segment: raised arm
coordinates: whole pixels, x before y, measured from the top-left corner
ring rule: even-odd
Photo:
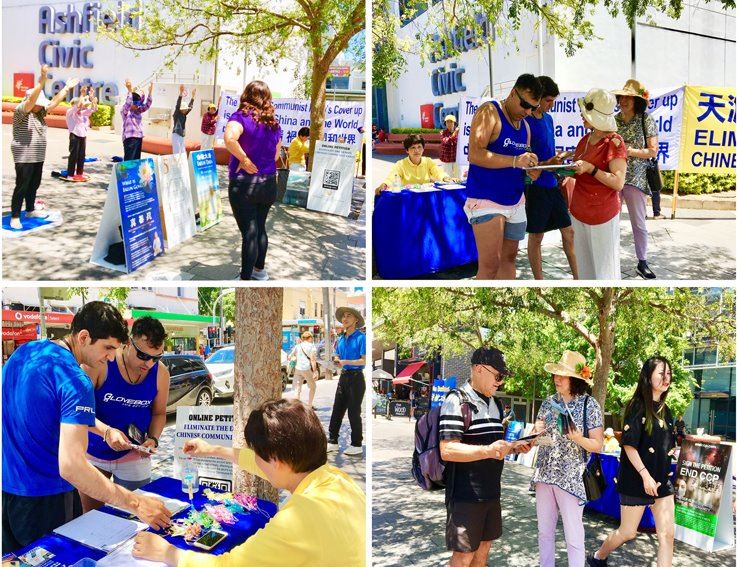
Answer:
[[[23,104],[22,111],[27,114],[32,110],[36,103],[39,96],[42,91],[47,79],[48,71],[48,65],[42,65],[40,73],[39,81],[30,92],[28,100]]]

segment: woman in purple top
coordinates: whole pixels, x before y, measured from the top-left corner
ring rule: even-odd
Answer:
[[[263,81],[253,81],[246,86],[240,99],[240,108],[230,118],[225,131],[225,144],[231,155],[229,165],[229,200],[242,237],[242,263],[240,275],[242,280],[268,280],[268,275],[264,268],[268,242],[266,230],[266,219],[270,208],[276,200],[277,191],[276,174],[276,160],[280,153],[282,132],[277,120],[269,87]]]

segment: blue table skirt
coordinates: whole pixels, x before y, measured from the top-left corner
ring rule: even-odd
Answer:
[[[83,545],[65,537],[52,533],[14,553],[18,556],[38,546],[52,552],[55,556],[49,565],[60,566],[71,565],[83,558],[100,559],[107,554]],[[233,525],[222,525],[222,530],[228,533],[228,537],[212,550],[204,553],[220,555],[243,543],[257,531],[265,526],[269,519],[265,515],[257,513],[236,514],[237,523]],[[188,501],[188,495],[181,491],[181,480],[166,477],[162,477],[146,485],[141,489],[167,497]],[[178,548],[204,552],[204,550],[188,545],[182,537],[167,536],[165,539]],[[277,512],[277,506],[270,501],[259,500],[257,505],[271,517]],[[203,487],[194,495],[193,504],[199,511],[208,502],[203,494]],[[101,511],[120,516],[126,515],[117,510],[103,505]],[[185,518],[190,510],[184,510],[173,518]]]
[[[403,279],[432,274],[476,261],[478,257],[473,231],[462,208],[466,200],[466,190],[447,190],[419,193],[404,190],[399,193],[383,192],[376,198],[373,215],[373,246],[378,274],[383,279]]]
[[[607,487],[601,498],[595,501],[587,502],[586,508],[596,511],[619,520],[621,516],[619,493],[614,479],[618,474],[619,468],[619,459],[616,455],[600,454],[602,469],[607,482]],[[655,522],[650,507],[646,508],[639,526],[639,530],[655,530]],[[672,471],[675,471],[675,464],[672,464]]]

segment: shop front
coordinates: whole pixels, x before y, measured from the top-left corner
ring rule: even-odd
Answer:
[[[41,311],[33,311],[9,309],[3,309],[2,314],[2,350],[3,362],[20,346],[27,342],[41,338]],[[74,314],[45,311],[44,316],[44,323],[47,335],[42,338],[58,339],[69,334],[72,320]]]
[[[147,315],[160,320],[168,335],[166,346],[166,350],[180,353],[195,354],[200,354],[200,345],[205,343],[202,331],[205,327],[212,324],[212,317],[207,316],[175,313],[171,313],[134,309],[130,312],[133,320]]]

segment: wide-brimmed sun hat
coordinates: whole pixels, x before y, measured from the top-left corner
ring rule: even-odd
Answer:
[[[593,386],[592,371],[590,367],[586,365],[586,361],[584,356],[578,352],[567,350],[562,354],[559,363],[545,363],[544,370],[554,375],[566,376],[578,379],[586,382],[589,386]]]
[[[611,93],[602,89],[595,88],[589,91],[585,97],[577,99],[582,114],[585,120],[594,128],[601,131],[610,132],[616,132],[618,128],[614,116],[614,110],[617,104],[616,97]]]
[[[634,79],[631,79],[627,81],[622,89],[611,91],[615,96],[629,96],[642,98],[643,100],[648,101],[649,99],[649,92],[642,83]]]
[[[357,320],[356,329],[364,327],[365,323],[364,319],[362,315],[359,311],[354,308],[350,307],[340,307],[335,311],[335,316],[338,321],[342,321],[343,314],[347,312],[353,315]]]
[[[612,428],[610,427],[609,427],[605,429],[604,434],[605,437],[614,437],[614,432]]]
[[[35,105],[41,106],[42,108],[46,109],[50,103],[50,100],[46,96],[42,89],[36,100]],[[29,89],[26,93],[22,102],[24,103],[30,99],[30,95],[31,89]]]

